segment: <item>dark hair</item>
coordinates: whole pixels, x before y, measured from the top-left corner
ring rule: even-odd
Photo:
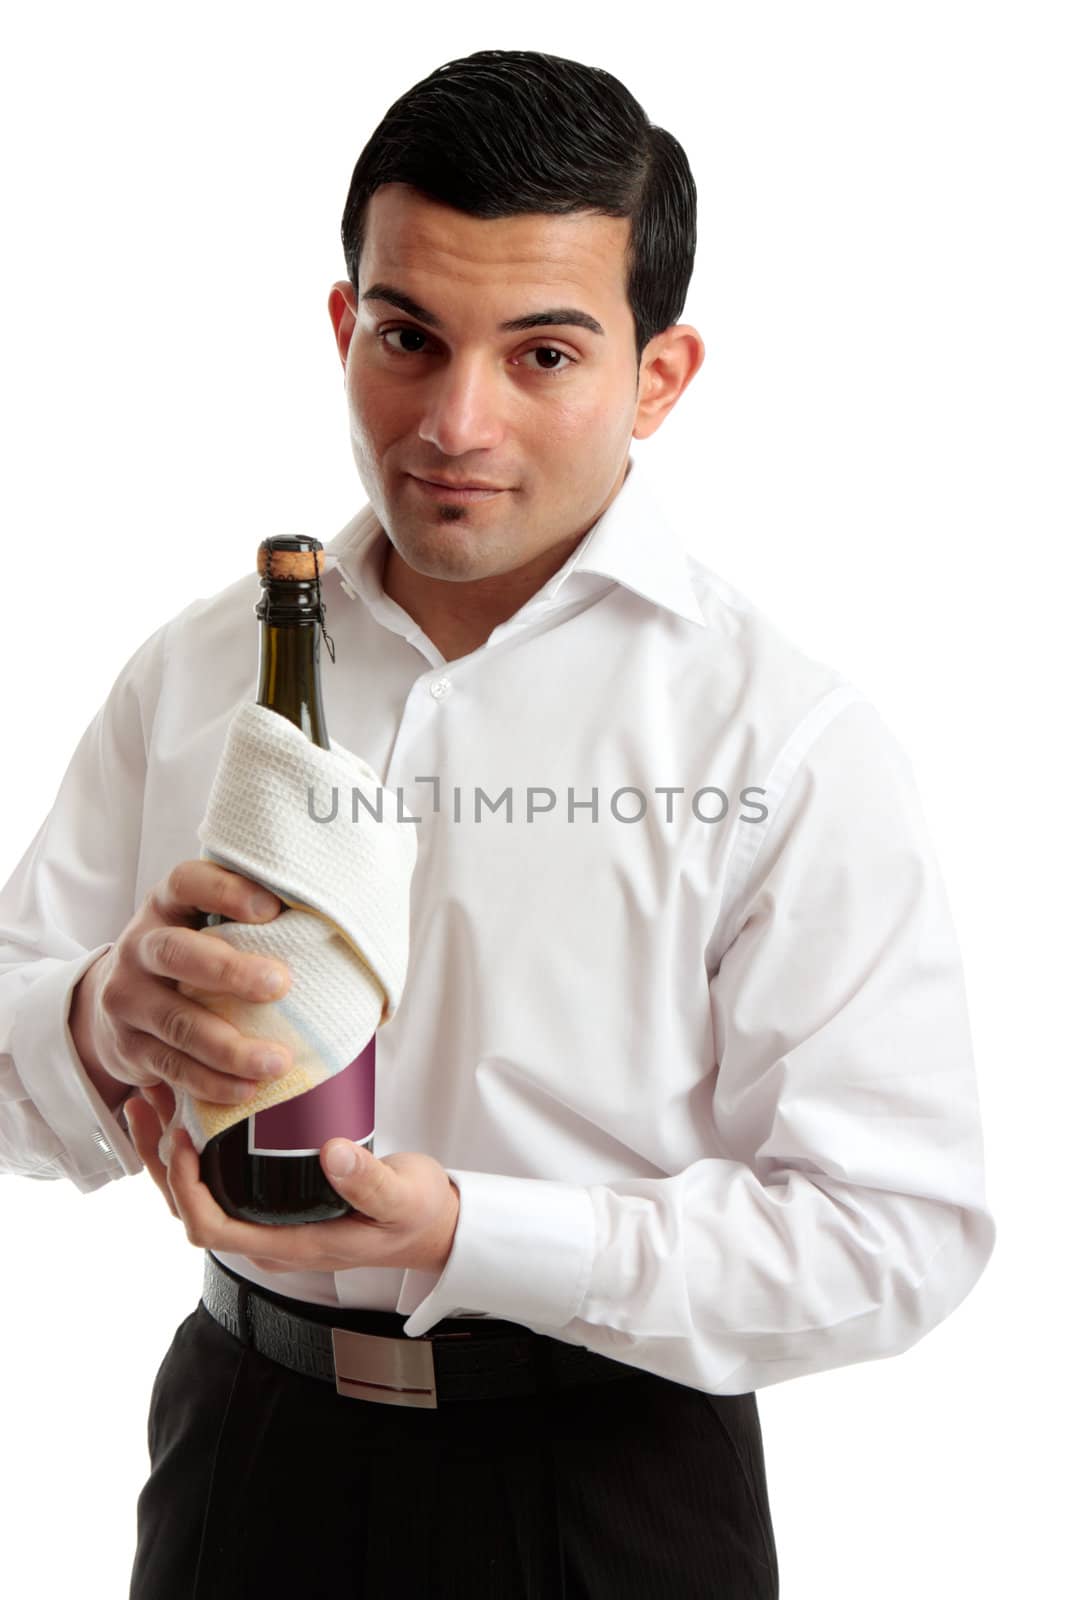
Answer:
[[[356,293],[367,205],[376,188],[391,182],[407,183],[427,196],[475,217],[496,218],[529,213],[565,214],[584,210],[631,219],[626,293],[633,312],[638,365],[647,341],[680,318],[693,268],[696,242],[696,188],[684,150],[671,134],[653,124],[625,86],[604,70],[539,52],[485,50],[442,65],[403,94],[385,114],[360,155],[352,175],[340,229],[347,271]]]

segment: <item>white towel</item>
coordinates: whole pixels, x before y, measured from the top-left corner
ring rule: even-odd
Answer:
[[[184,1090],[177,1097],[175,1120],[186,1128],[199,1153],[211,1138],[250,1115],[309,1091],[349,1064],[397,1009],[407,973],[410,883],[418,850],[414,823],[398,821],[396,798],[367,763],[334,742],[329,752],[316,747],[289,720],[256,703],[244,703],[233,716],[198,836],[202,855],[265,886],[287,907],[269,923],[226,922],[202,931],[239,949],[284,960],[292,981],[282,1000],[254,1003],[179,983],[179,991],[227,1019],[244,1034],[282,1041],[291,1050],[292,1068],[283,1078],[262,1084],[252,1098],[237,1105],[203,1101]],[[353,820],[353,790],[364,795]]]

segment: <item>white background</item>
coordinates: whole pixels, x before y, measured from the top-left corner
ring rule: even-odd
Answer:
[[[356,4],[194,4],[179,8],[112,3],[23,6],[0,39],[5,231],[2,321],[3,754],[0,880],[12,870],[49,807],[75,743],[131,651],[164,619],[247,570],[261,536],[300,529],[327,540],[365,500],[350,455],[341,375],[325,302],[344,270],[339,228],[351,167],[391,101],[441,62],[485,47],[540,49],[608,68],[687,149],[699,190],[699,257],[685,313],[707,344],[705,367],[657,437],[640,444],[693,552],[743,590],[802,646],[845,671],[874,699],[913,757],[964,950],[998,1244],[986,1273],[960,1310],[908,1353],[759,1392],[785,1600],[1046,1594],[1061,1563],[1062,1327],[1055,1313],[1062,1273],[1062,816],[1065,260],[1062,12],[1056,5],[960,3],[710,4],[701,40],[686,9],[668,2],[634,16],[542,2],[519,27],[496,5],[464,3],[364,25]],[[150,1387],[173,1331],[199,1296],[201,1260],[146,1175],[94,1192],[6,1177],[0,1185],[3,1252],[1,1583],[9,1594],[114,1600],[127,1592]]]

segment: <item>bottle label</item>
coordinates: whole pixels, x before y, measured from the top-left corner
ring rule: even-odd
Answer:
[[[374,1132],[375,1035],[352,1062],[314,1089],[248,1117],[248,1154],[279,1156],[304,1156],[316,1154],[330,1138],[339,1137],[358,1143],[366,1143]]]

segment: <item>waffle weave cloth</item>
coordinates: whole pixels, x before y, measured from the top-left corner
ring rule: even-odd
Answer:
[[[253,1002],[179,983],[178,990],[231,1022],[243,1034],[283,1042],[291,1051],[292,1069],[282,1078],[261,1084],[253,1098],[236,1105],[200,1100],[184,1089],[177,1096],[175,1120],[186,1128],[198,1152],[215,1136],[250,1115],[310,1090],[351,1063],[398,1008],[407,975],[411,880],[417,853],[416,827],[398,816],[397,798],[367,763],[335,742],[329,750],[318,748],[288,719],[257,703],[241,704],[230,723],[198,837],[202,855],[268,888],[285,907],[270,923],[226,922],[201,930],[237,949],[285,961],[291,976],[289,989],[279,1001]]]

